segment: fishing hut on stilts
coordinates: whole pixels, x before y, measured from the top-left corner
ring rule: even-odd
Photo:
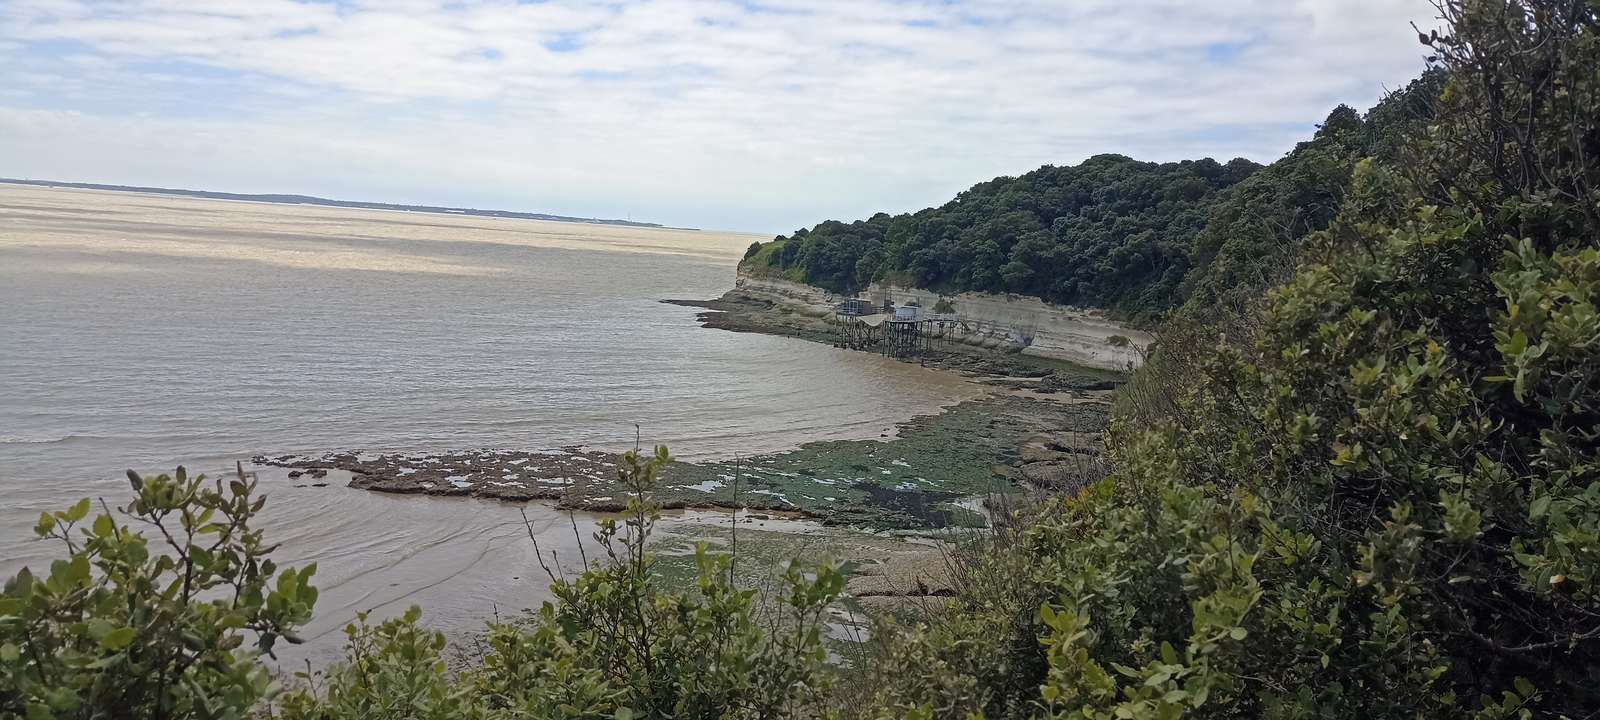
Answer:
[[[880,305],[863,298],[847,298],[836,306],[834,318],[835,346],[847,349],[881,352],[884,356],[902,359],[925,356],[935,349],[935,343],[943,336],[947,320],[941,316],[924,314],[919,306],[912,304],[896,307],[885,297]]]
[[[888,317],[884,324],[886,329],[884,335],[883,354],[890,357],[905,358],[923,356],[930,348],[931,338],[923,332],[926,321],[920,317],[920,306],[904,306],[895,309],[893,315]]]
[[[836,307],[832,321],[834,333],[834,346],[845,349],[869,351],[877,348],[881,339],[881,317],[875,308],[865,300],[860,298],[847,298]]]

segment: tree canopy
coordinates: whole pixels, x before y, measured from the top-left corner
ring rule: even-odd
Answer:
[[[1391,96],[1364,117],[1345,105],[1335,109],[1310,139],[1267,168],[1241,157],[1223,164],[1211,159],[1165,163],[1142,162],[1120,155],[1098,155],[1074,166],[1046,166],[1017,177],[1001,177],[974,186],[943,206],[895,216],[882,213],[851,223],[829,220],[750,250],[742,266],[747,273],[776,274],[844,294],[883,280],[949,292],[971,291],[1031,295],[1053,303],[1107,309],[1135,319],[1157,319],[1194,296],[1197,305],[1217,302],[1228,290],[1247,285],[1258,291],[1283,274],[1293,250],[1307,233],[1325,227],[1339,208],[1355,162],[1364,156],[1398,154],[1402,130],[1431,115],[1431,98],[1437,95],[1442,75],[1434,71]]]

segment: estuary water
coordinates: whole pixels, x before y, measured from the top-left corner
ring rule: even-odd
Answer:
[[[236,202],[0,184],[0,574],[47,564],[58,550],[31,538],[38,514],[92,496],[116,505],[128,495],[123,470],[221,473],[254,455],[356,450],[416,452],[479,448],[632,447],[637,429],[646,445],[665,442],[680,457],[707,458],[787,449],[812,440],[877,437],[905,419],[976,394],[970,385],[935,371],[797,340],[701,329],[691,308],[660,304],[662,298],[708,298],[731,288],[736,262],[754,235]],[[346,488],[336,475],[322,488],[259,467],[269,505],[262,522],[284,565],[318,561],[322,595],[308,645],[285,657],[320,662],[338,654],[341,627],[360,610],[386,617],[418,603],[434,626],[462,630],[542,601],[544,586],[516,506],[479,500],[382,496]],[[525,509],[551,546],[574,543],[568,518],[538,504]]]

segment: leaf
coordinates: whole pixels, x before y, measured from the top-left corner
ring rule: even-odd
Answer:
[[[65,514],[65,519],[69,522],[76,522],[86,517],[90,509],[90,502],[89,498],[83,498],[69,509]]]
[[[92,640],[100,641],[116,628],[110,621],[103,618],[95,618],[88,621],[85,626],[85,631]]]
[[[91,571],[91,565],[87,555],[81,553],[74,556],[68,564],[69,574],[69,578],[75,583],[81,585],[87,585],[90,579]]]
[[[121,627],[113,630],[106,634],[100,641],[101,647],[115,651],[124,649],[133,641],[136,635],[136,630],[131,627]]]
[[[1519,694],[1524,698],[1530,698],[1536,694],[1536,688],[1526,677],[1518,676],[1514,678],[1513,684]]]
[[[144,485],[142,478],[138,473],[131,469],[127,469],[126,473],[133,491],[137,493],[141,491]]]
[[[1115,671],[1123,676],[1135,679],[1141,677],[1141,673],[1136,669],[1114,662],[1109,663]]]

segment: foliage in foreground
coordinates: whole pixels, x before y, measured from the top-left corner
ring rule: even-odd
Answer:
[[[966,593],[949,620],[903,638],[884,659],[888,677],[929,666],[940,674],[909,685],[878,684],[881,716],[1204,717],[1593,717],[1600,709],[1600,252],[1600,30],[1596,4],[1577,0],[1467,1],[1441,4],[1453,32],[1426,40],[1452,78],[1440,98],[1439,119],[1415,144],[1419,163],[1399,170],[1364,162],[1340,217],[1314,239],[1295,278],[1269,295],[1250,339],[1221,343],[1192,366],[1202,375],[1169,390],[1175,408],[1158,426],[1123,424],[1111,444],[1117,467],[1107,480],[1048,508],[1012,552],[1026,560],[1025,570],[989,573],[978,593]]]
[[[263,707],[275,718],[329,720],[398,718],[781,718],[812,708],[827,689],[822,614],[843,588],[843,576],[827,562],[810,574],[788,567],[785,611],[758,623],[754,592],[733,586],[730,557],[698,550],[699,580],[692,590],[660,589],[646,544],[660,509],[648,497],[668,453],[660,447],[653,457],[625,454],[618,476],[633,494],[622,520],[603,520],[593,539],[605,556],[571,580],[551,573],[553,599],[527,617],[489,626],[481,664],[457,674],[446,669],[444,635],[421,626],[419,609],[374,625],[365,616],[347,628],[348,660],[284,693],[259,660],[309,616],[317,592],[308,583],[315,567],[277,572],[251,519],[263,506],[252,481],[210,485],[183,472],[146,480],[129,473],[138,494],[124,514],[168,542],[167,552],[153,552],[140,529],[120,525],[109,510],[83,529],[90,501],[42,518],[37,532],[65,544],[70,559],[55,562],[47,579],[23,571],[7,585],[0,609],[0,718],[242,718]]]
[[[835,566],[826,563],[809,576],[789,567],[787,611],[772,627],[759,624],[753,611],[754,592],[732,586],[729,557],[696,550],[700,573],[697,587],[685,592],[658,588],[646,542],[660,510],[649,498],[659,468],[669,460],[664,447],[653,456],[644,459],[629,451],[619,468],[619,479],[633,493],[622,523],[604,519],[594,537],[606,556],[596,566],[571,580],[551,576],[554,599],[525,619],[490,626],[482,664],[452,677],[443,661],[444,636],[419,628],[417,610],[372,628],[364,622],[348,628],[351,660],[320,679],[320,687],[282,697],[279,716],[293,720],[412,718],[781,718],[813,705],[826,688],[821,614],[842,589],[844,579]]]
[[[87,524],[91,504],[87,498],[65,511],[44,514],[35,530],[40,537],[61,543],[67,557],[53,562],[46,576],[24,569],[7,582],[0,600],[0,717],[53,718],[243,718],[271,689],[270,677],[256,659],[308,619],[318,593],[308,584],[316,566],[278,571],[268,556],[271,549],[249,522],[263,505],[252,480],[209,484],[179,468],[177,474],[146,479],[129,472],[135,499],[121,512],[128,525],[107,509]],[[146,533],[160,538],[153,546]]]

